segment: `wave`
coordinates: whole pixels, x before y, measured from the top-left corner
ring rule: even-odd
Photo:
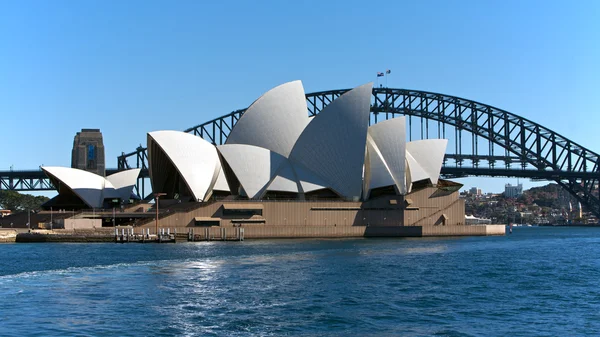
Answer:
[[[168,262],[186,262],[182,260],[157,260],[153,261],[142,261],[119,263],[104,265],[100,265],[76,267],[70,267],[55,269],[40,270],[21,272],[13,274],[0,275],[0,285],[5,281],[34,278],[39,277],[55,276],[59,275],[72,274],[87,273],[102,270],[106,270],[122,268],[156,265]]]
[[[448,251],[448,247],[444,245],[438,245],[434,246],[414,247],[404,249],[404,253],[413,254],[423,254],[440,253]]]

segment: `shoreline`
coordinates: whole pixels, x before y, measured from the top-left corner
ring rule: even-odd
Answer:
[[[177,227],[168,229],[173,235],[174,241],[242,241],[246,239],[264,239],[333,238],[383,237],[432,237],[465,236],[490,236],[505,235],[506,226],[502,225],[429,226],[309,226],[280,226],[275,225],[271,226],[221,227]],[[135,231],[141,231],[141,228],[123,227],[103,227],[101,228],[66,230],[62,229],[48,230],[0,230],[0,242],[12,243],[65,242],[156,242],[157,238],[153,235],[141,241],[138,237],[146,235]]]

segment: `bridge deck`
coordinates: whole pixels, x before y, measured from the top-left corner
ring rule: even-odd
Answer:
[[[549,180],[581,178],[588,179],[600,179],[600,172],[580,172],[564,171],[542,170],[522,168],[497,168],[475,167],[466,167],[443,165],[441,174],[445,179],[458,178],[470,176],[505,177],[512,177]],[[42,170],[32,170],[28,171],[23,170],[19,171],[0,171],[0,190],[29,191],[50,191],[55,190],[55,188]],[[143,169],[140,173],[139,179],[149,178],[149,174],[147,169]],[[108,176],[121,170],[113,168],[105,170]]]

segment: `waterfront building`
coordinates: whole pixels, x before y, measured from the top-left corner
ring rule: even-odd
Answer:
[[[458,198],[459,183],[439,179],[447,142],[444,138],[406,142],[405,117],[399,117],[369,126],[372,84],[363,85],[349,91],[329,104],[316,117],[308,118],[304,89],[300,80],[279,86],[265,93],[248,108],[231,131],[224,145],[215,146],[201,138],[183,132],[166,130],[149,132],[147,139],[150,177],[154,193],[161,193],[161,207],[194,201],[207,204],[194,209],[182,225],[189,226],[203,225],[235,226],[253,224],[269,225],[400,226],[417,225],[464,225],[464,201]]]
[[[215,146],[201,138],[180,131],[157,131],[148,133],[149,172],[154,192],[165,193],[164,199],[180,199],[184,201],[207,201],[216,191],[254,200],[278,198],[304,200],[318,197],[349,201],[365,201],[382,194],[403,195],[424,187],[437,185],[447,142],[444,138],[406,142],[405,119],[401,117],[381,122],[369,127],[370,84],[356,88],[338,98],[313,119],[308,118],[302,85],[299,80],[279,86],[268,92],[251,105],[237,123],[229,135],[225,145]]]
[[[230,131],[225,144],[216,146],[200,137],[180,131],[164,130],[152,131],[147,134],[148,164],[150,178],[157,205],[143,205],[156,208],[156,220],[141,216],[132,222],[133,226],[150,227],[204,227],[206,237],[215,234],[225,237],[228,228],[245,227],[247,237],[352,236],[374,235],[399,236],[491,234],[490,229],[465,226],[464,200],[459,198],[460,184],[439,178],[447,144],[446,139],[430,139],[407,142],[405,119],[400,117],[369,125],[372,83],[354,88],[334,100],[313,117],[308,116],[304,89],[300,81],[293,81],[274,88],[253,102]],[[61,186],[67,185],[65,194],[59,187],[59,195],[77,195],[89,206],[104,202],[114,194],[109,177],[104,180],[94,178],[94,186],[83,184],[83,180],[72,181],[70,175],[55,168],[44,168],[47,175]],[[94,191],[91,198],[81,192],[90,189]],[[138,173],[131,173],[132,182]]]
[[[505,191],[504,193],[505,197],[510,198],[516,198],[522,195],[523,193],[523,187],[521,183],[520,183],[516,185],[512,185],[509,183],[505,185]]]

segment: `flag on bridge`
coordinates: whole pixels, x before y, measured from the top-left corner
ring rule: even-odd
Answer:
[[[384,75],[384,73],[382,72],[377,72],[377,77],[383,77]]]
[[[390,74],[391,72],[390,68],[389,70],[388,68],[386,71],[386,74]]]

